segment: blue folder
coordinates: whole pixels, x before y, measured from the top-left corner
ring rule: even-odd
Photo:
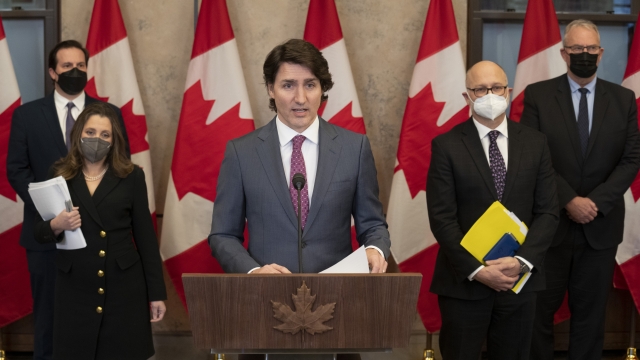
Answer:
[[[513,235],[510,233],[505,233],[500,239],[483,258],[483,261],[494,260],[505,257],[513,257],[518,249],[519,249],[520,245]]]

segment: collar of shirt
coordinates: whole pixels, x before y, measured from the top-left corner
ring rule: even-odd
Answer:
[[[60,110],[64,110],[66,115],[66,106],[70,101],[64,97],[54,90],[54,100],[56,108]],[[85,100],[86,96],[83,90],[79,95],[79,96],[72,100],[76,108],[80,111],[84,109]]]
[[[567,76],[569,83],[570,88],[572,93],[576,93],[581,87],[579,84],[574,81],[571,77],[567,75]],[[593,80],[583,87],[589,90],[589,94],[593,94],[595,89],[597,78],[596,76]]]
[[[487,136],[490,131],[495,130],[499,131],[501,135],[505,136],[508,140],[508,128],[507,119],[505,116],[505,118],[499,126],[494,129],[491,129],[484,125],[480,123],[474,118],[473,120],[474,124],[476,127],[479,134],[480,139],[482,139],[486,136]]]
[[[283,147],[293,140],[293,138],[298,135],[302,135],[306,137],[306,139],[314,143],[314,144],[318,144],[319,132],[319,120],[317,116],[316,117],[310,126],[301,133],[297,132],[286,125],[276,116],[276,124],[278,136],[279,138],[280,146]]]

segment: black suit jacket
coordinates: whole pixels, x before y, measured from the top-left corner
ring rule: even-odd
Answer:
[[[637,174],[640,160],[640,149],[636,101],[633,91],[601,79],[596,82],[593,112],[593,120],[586,157],[582,155],[569,83],[566,74],[559,77],[529,85],[525,90],[524,107],[521,123],[543,132],[547,137],[554,167],[557,174],[558,194],[560,208],[564,208],[568,202],[577,196],[587,197],[595,203],[599,211],[598,216],[590,223],[582,225],[588,242],[595,249],[603,249],[616,246],[622,241],[625,209],[623,196]],[[573,222],[568,217],[566,211],[561,211],[559,225],[552,246],[559,245]]]
[[[133,172],[124,178],[119,178],[109,169],[91,196],[81,171],[67,182],[72,201],[79,209],[82,222],[81,229],[88,245],[84,248],[73,250],[58,250],[56,254],[56,288],[54,326],[54,359],[94,359],[96,351],[106,358],[121,358],[122,344],[127,344],[126,351],[128,356],[143,359],[153,355],[153,344],[151,334],[148,302],[167,299],[157,239],[149,211],[144,172],[136,165]],[[35,223],[35,238],[42,243],[53,244],[58,240],[51,229],[50,222],[40,220]],[[96,313],[96,306],[103,307],[104,313]],[[99,270],[105,271],[103,277],[96,275]],[[104,293],[100,294],[97,289],[103,289]]]
[[[53,92],[48,96],[22,105],[14,111],[12,119],[7,158],[7,177],[12,187],[24,202],[24,214],[20,241],[20,245],[29,250],[42,251],[55,249],[55,244],[39,244],[34,237],[34,221],[39,215],[28,193],[28,183],[48,180],[48,170],[55,161],[67,155],[67,150],[55,106]],[[126,131],[120,110],[112,105],[118,115],[125,139],[127,155],[130,153]],[[100,100],[85,96],[85,106]]]
[[[427,179],[427,203],[431,230],[440,246],[430,291],[436,294],[470,300],[488,297],[494,290],[477,281],[470,281],[466,278],[482,264],[460,245],[461,240],[475,222],[498,197],[489,165],[473,120],[469,119],[446,133],[435,138],[432,143],[432,157]],[[530,228],[526,240],[516,254],[533,264],[533,274],[522,291],[535,291],[544,288],[544,279],[542,268],[545,252],[549,246],[558,221],[558,205],[555,178],[545,137],[538,132],[506,119],[508,123],[508,160],[506,182],[502,203]]]

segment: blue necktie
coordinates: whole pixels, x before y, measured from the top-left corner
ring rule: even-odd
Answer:
[[[74,106],[75,106],[73,102],[69,102],[66,106],[68,108],[67,112],[66,121],[66,129],[65,133],[66,143],[67,149],[70,150],[71,146],[71,132],[73,127],[75,123],[75,120],[72,115],[71,111]]]
[[[577,89],[581,94],[579,105],[578,119],[577,122],[578,130],[581,146],[583,157],[586,156],[587,149],[589,137],[589,118],[587,98],[587,93],[589,93],[589,89],[584,88]]]

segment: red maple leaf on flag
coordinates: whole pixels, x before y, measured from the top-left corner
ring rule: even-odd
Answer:
[[[402,126],[401,137],[398,150],[398,160],[399,164],[393,171],[404,170],[405,175],[410,192],[413,199],[422,190],[426,190],[426,179],[431,157],[431,142],[437,135],[445,133],[468,118],[469,111],[467,105],[441,126],[437,126],[437,121],[445,105],[445,102],[437,102],[433,95],[432,83],[428,83],[423,89],[412,98],[408,99]]]
[[[17,195],[11,186],[8,180],[6,170],[8,149],[7,145],[9,141],[12,115],[15,109],[20,106],[21,101],[19,97],[14,103],[10,105],[7,109],[0,114],[0,144],[6,144],[0,147],[0,195],[17,202]]]
[[[149,145],[146,139],[147,131],[146,119],[145,115],[137,115],[133,113],[133,99],[132,99],[121,107],[121,111],[130,145],[131,154],[135,154],[149,149]]]
[[[188,192],[192,192],[213,202],[215,201],[218,175],[226,147],[226,140],[234,139],[250,132],[254,129],[253,119],[243,119],[239,117],[240,103],[234,106],[209,125],[206,122],[215,100],[204,100],[200,80],[185,91],[178,129],[176,145],[172,165],[172,174],[178,198],[182,199]]]
[[[85,87],[85,92],[91,97],[104,102],[108,102],[109,98],[107,97],[100,97],[97,92],[97,88],[95,82],[95,77],[92,77],[87,83]]]
[[[352,101],[341,110],[332,117],[329,121],[330,123],[352,131],[357,133],[364,134],[366,133],[363,117],[354,117],[352,114]],[[325,107],[328,102],[323,102],[322,106],[318,109],[318,114],[322,116]]]

